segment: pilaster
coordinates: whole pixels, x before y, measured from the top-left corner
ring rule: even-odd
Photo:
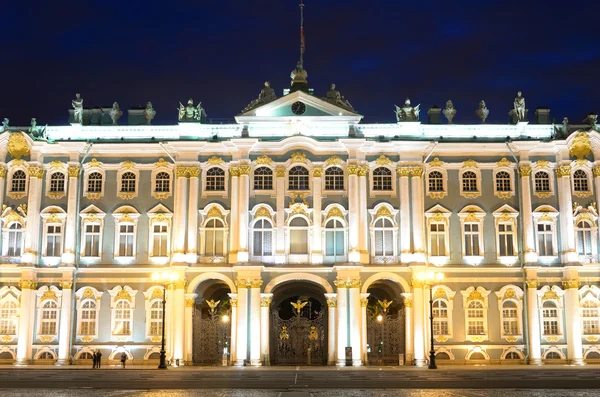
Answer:
[[[528,336],[530,348],[529,355],[529,364],[538,365],[542,365],[541,352],[541,340],[540,317],[538,301],[537,290],[539,283],[537,279],[537,269],[533,268],[527,268],[526,273],[527,299],[528,333]]]
[[[188,172],[190,176],[189,181],[189,189],[187,221],[188,226],[187,231],[187,244],[186,255],[188,259],[187,261],[191,263],[197,263],[198,251],[197,247],[198,243],[198,205],[200,192],[199,191],[199,181],[200,167],[196,165],[188,167]]]
[[[359,231],[360,225],[359,188],[358,175],[362,167],[356,164],[350,164],[347,166],[348,184],[348,208],[349,206],[348,218],[349,222],[348,237],[349,250],[348,255],[348,261],[352,263],[360,263]]]
[[[417,279],[417,274],[425,269],[421,266],[411,267],[412,271],[412,278],[413,310],[413,315],[414,325],[413,329],[414,341],[414,357],[415,365],[420,366],[424,366],[426,361],[425,348],[425,337],[426,333],[425,329],[424,294],[424,286],[422,282]]]
[[[277,230],[276,239],[276,252],[275,259],[276,263],[281,264],[285,263],[286,259],[285,234],[285,181],[286,169],[283,167],[279,167],[275,169],[276,179],[276,204],[277,208],[276,217],[276,226]]]
[[[186,244],[186,236],[187,232],[186,225],[187,213],[186,215],[187,205],[186,207],[188,195],[187,193],[188,185],[187,179],[188,171],[187,167],[181,166],[177,166],[175,172],[176,177],[174,199],[172,243],[172,263],[183,263],[185,260],[184,256]]]
[[[260,314],[260,333],[261,337],[260,346],[261,354],[260,354],[262,361],[264,365],[270,365],[269,333],[270,329],[270,306],[272,302],[273,294],[267,293],[259,295],[261,296],[260,309],[261,313]]]
[[[367,176],[369,168],[365,164],[359,168],[358,176],[359,184],[359,241],[358,245],[360,253],[360,263],[365,264],[370,263],[369,246],[369,227],[367,193]]]
[[[30,271],[22,273],[20,284],[21,293],[20,302],[20,310],[17,347],[16,358],[15,365],[28,365],[32,359],[32,347],[33,331],[32,333],[33,318],[35,311],[35,307],[34,294],[37,287],[37,281],[34,280],[35,274]]]
[[[230,347],[230,364],[236,364],[237,356],[237,328],[238,312],[237,308],[238,304],[237,293],[227,293],[230,299],[231,311],[231,319],[230,317],[231,324]]]
[[[262,339],[261,330],[261,293],[262,279],[255,279],[250,282],[250,344],[250,364],[253,366],[262,366],[261,351],[261,343]]]
[[[59,341],[57,366],[68,365],[70,364],[70,348],[72,324],[72,312],[73,314],[72,305],[72,273],[69,272],[69,278],[60,282],[60,286],[62,290],[62,296],[58,331],[59,329],[58,337]]]
[[[185,313],[184,326],[185,330],[184,335],[185,340],[184,345],[184,361],[185,365],[191,365],[193,361],[193,314],[197,296],[197,294],[185,294]]]
[[[580,365],[584,365],[583,357],[582,334],[579,294],[578,292],[580,284],[579,276],[577,270],[572,268],[566,268],[563,273],[563,279],[562,284],[564,291],[566,324],[569,324],[566,328],[567,351],[567,358],[570,364]]]
[[[181,365],[185,360],[184,349],[185,341],[185,308],[186,310],[185,301],[185,282],[183,278],[174,284],[173,293],[173,310],[174,316],[173,339],[173,347],[172,351],[174,360],[179,359]]]
[[[235,366],[244,366],[245,362],[248,358],[248,285],[248,281],[244,279],[237,279],[237,333],[236,338],[237,342],[235,358],[236,357]]]
[[[33,264],[37,263],[39,255],[39,244],[41,232],[40,227],[40,210],[42,194],[42,185],[44,169],[37,165],[31,165],[28,170],[29,174],[29,190],[27,208],[27,220],[25,242],[22,258],[22,263]]]
[[[571,167],[568,165],[561,165],[556,170],[559,200],[559,210],[560,214],[559,218],[561,230],[560,234],[561,238],[561,256],[563,263],[576,263],[579,261],[577,252],[575,246],[575,240],[572,207],[572,201],[570,179]]]
[[[239,166],[240,181],[239,179],[239,198],[238,202],[239,220],[238,224],[239,226],[239,242],[237,259],[238,263],[244,263],[249,261],[248,231],[249,207],[249,175],[252,167],[248,164],[244,163]]]
[[[323,264],[323,254],[321,226],[322,195],[322,182],[323,168],[313,168],[313,232],[312,234],[313,240],[311,244],[311,263],[316,264]]]
[[[326,299],[328,308],[328,355],[327,364],[331,366],[336,364],[337,351],[336,338],[337,333],[336,330],[337,321],[336,316],[336,309],[337,303],[336,298],[336,294],[325,294]]]
[[[531,165],[525,164],[520,166],[519,171],[521,179],[521,188],[522,206],[521,210],[522,214],[523,234],[523,243],[524,259],[525,263],[537,263],[537,254],[534,233],[534,227],[532,219],[531,185],[530,175],[531,175]]]
[[[414,359],[413,320],[413,304],[412,293],[402,293],[405,315],[405,365],[412,365]]]
[[[367,343],[367,309],[369,293],[360,293],[361,315],[361,342],[362,362],[364,365],[368,365]]]
[[[64,249],[61,262],[63,266],[68,265],[72,265],[75,263],[76,231],[78,211],[77,210],[77,204],[78,186],[80,171],[79,164],[69,165],[67,170],[68,172],[68,180],[67,209],[64,244]]]
[[[336,312],[337,318],[337,366],[346,366],[345,348],[350,345],[349,339],[348,318],[348,290],[345,282],[336,283],[337,291],[337,308]]]
[[[411,183],[412,187],[411,191],[412,197],[411,203],[412,207],[412,222],[413,228],[412,232],[413,238],[413,246],[414,252],[413,257],[413,261],[420,263],[425,263],[425,255],[424,212],[423,187],[423,181],[422,179],[423,169],[421,165],[411,167]]]
[[[409,177],[410,173],[410,167],[397,167],[397,173],[399,177],[399,187],[400,209],[400,259],[401,263],[408,263],[412,260],[411,239],[410,202]]]
[[[239,244],[239,168],[236,166],[230,166],[229,170],[231,181],[231,208],[230,217],[231,215],[229,250],[229,262],[233,264],[238,262],[237,256]]]

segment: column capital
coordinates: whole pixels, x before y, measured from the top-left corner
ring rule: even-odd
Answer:
[[[556,173],[557,177],[569,177],[571,172],[571,166],[567,165],[565,165],[556,168]]]
[[[405,166],[401,166],[403,167],[398,167],[396,170],[398,176],[401,177],[409,177],[409,176],[411,172],[411,167]]]
[[[74,283],[70,280],[63,280],[61,281],[60,281],[59,285],[63,290],[66,289],[72,289],[72,284]]]
[[[284,167],[277,167],[275,170],[276,175],[278,178],[282,178],[285,177],[286,173],[286,168]]]
[[[593,170],[593,176],[596,177],[600,177],[600,166],[595,166],[597,167],[593,167],[592,172]],[[6,171],[3,172],[6,173]],[[1,173],[1,170],[0,172]],[[1,175],[0,176],[1,178]]]
[[[519,173],[521,177],[527,177],[531,175],[531,173],[532,169],[530,165],[523,165],[519,167]]]
[[[261,307],[270,307],[270,306],[272,302],[272,296],[268,296],[270,297],[261,297],[261,304],[260,302]]]
[[[238,166],[230,166],[229,170],[230,176],[234,177],[238,177],[240,174],[240,167]]]
[[[364,165],[359,167],[358,174],[361,177],[366,177],[369,171],[369,167],[368,165]]]
[[[425,285],[426,284],[422,281],[414,278],[410,280],[409,281],[409,285],[414,288],[423,288]]]
[[[187,297],[185,299],[185,307],[194,307],[196,302],[196,300],[195,298]]]
[[[354,164],[349,164],[346,168],[347,173],[349,176],[352,175],[357,175],[359,174],[359,170],[361,167],[360,165]]]
[[[314,178],[318,178],[322,177],[323,173],[323,168],[313,168],[313,176]]]
[[[177,178],[186,178],[187,176],[187,167],[183,166],[176,166],[175,169],[175,173]]]
[[[259,288],[262,286],[263,282],[263,280],[261,279],[253,279],[255,280],[249,281],[249,284],[252,289]]]
[[[44,169],[38,166],[30,166],[28,170],[29,174],[30,177],[37,178],[41,179],[43,177]]]
[[[239,175],[241,176],[245,175],[249,175],[251,171],[251,166],[247,164],[242,164],[238,166],[239,171]]]
[[[334,285],[338,288],[360,288],[361,284],[362,283],[360,279],[345,279],[347,280],[341,279],[337,279],[334,281]]]
[[[415,166],[411,166],[410,168],[410,172],[412,177],[422,177],[423,172],[423,168],[421,165],[417,165]]]
[[[68,167],[68,173],[70,178],[78,178],[80,169],[79,166],[73,165],[72,165]]]
[[[535,279],[530,279],[526,280],[527,289],[537,289],[540,283],[539,280]]]
[[[29,289],[34,290],[36,289],[38,284],[37,281],[29,280],[20,280],[19,282],[19,286],[22,290]]]
[[[563,280],[562,283],[563,289],[578,289],[580,285],[580,280],[576,279],[572,279],[568,280]]]
[[[198,166],[188,166],[190,167],[185,167],[187,168],[187,172],[191,178],[198,178],[200,174],[200,167]]]
[[[0,178],[4,179],[5,178],[7,173],[7,169],[3,166],[0,166]]]

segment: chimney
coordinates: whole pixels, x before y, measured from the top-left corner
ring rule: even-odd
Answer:
[[[431,124],[441,124],[441,108],[436,105],[433,105],[428,111],[428,123]]]
[[[539,124],[551,124],[550,109],[546,107],[538,107],[535,109],[536,123]]]

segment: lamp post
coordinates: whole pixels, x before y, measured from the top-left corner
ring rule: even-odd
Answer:
[[[166,296],[166,291],[168,286],[174,282],[178,280],[179,277],[177,273],[167,270],[162,272],[154,272],[152,275],[152,280],[163,285],[162,313],[162,336],[161,341],[160,360],[159,364],[158,369],[168,369],[166,362],[165,339],[165,318]]]
[[[430,328],[431,344],[429,363],[428,369],[437,369],[437,366],[435,362],[434,335],[433,330],[433,299],[432,288],[435,282],[439,282],[443,280],[444,274],[440,272],[428,271],[430,272],[423,272],[418,274],[417,278],[421,281],[425,283],[425,285],[429,287]]]

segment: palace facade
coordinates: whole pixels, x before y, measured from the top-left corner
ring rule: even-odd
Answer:
[[[4,127],[0,137],[1,262],[0,267],[0,362],[24,365],[32,363],[87,364],[96,349],[111,360],[125,352],[134,363],[156,363],[161,343],[163,315],[162,292],[167,287],[165,324],[167,356],[173,365],[347,364],[426,364],[432,332],[438,363],[582,363],[600,360],[600,306],[597,198],[600,194],[600,137],[591,114],[587,125],[551,124],[548,109],[537,109],[528,123],[526,109],[516,102],[508,124],[447,125],[440,115],[449,109],[430,108],[427,122],[420,122],[419,107],[397,107],[396,122],[363,125],[362,118],[333,86],[323,99],[306,88],[306,75],[300,64],[285,95],[277,98],[269,86],[230,124],[210,124],[201,107],[181,105],[178,125],[152,125],[153,107],[127,111],[128,125],[118,125],[121,109],[85,109],[81,98],[74,99],[68,126]],[[152,274],[167,269],[179,276],[167,285],[154,283]],[[443,273],[443,280],[427,278],[432,273]]]

